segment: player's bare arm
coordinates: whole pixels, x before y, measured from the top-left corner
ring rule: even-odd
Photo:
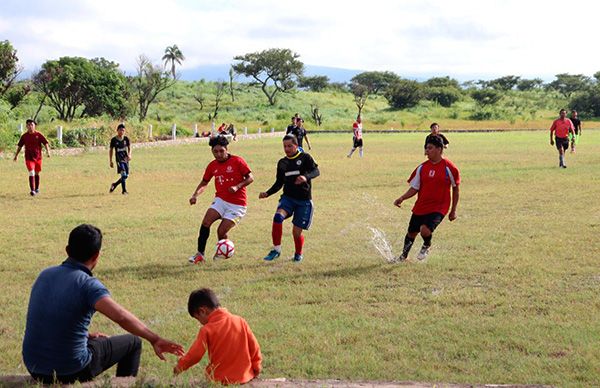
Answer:
[[[22,148],[22,146],[18,146],[15,153],[13,160],[14,161],[16,162],[19,154]]]
[[[199,195],[203,193],[207,186],[209,182],[204,180],[202,180],[192,195],[189,200],[190,205],[192,205],[196,204],[197,198]]]
[[[455,220],[457,218],[456,213],[457,206],[459,201],[459,186],[456,186],[452,187],[452,202],[451,209],[447,218],[451,221]]]
[[[254,180],[252,173],[249,173],[249,174],[245,176],[243,181],[236,185],[232,186],[228,189],[230,193],[234,193],[247,186],[251,184]]]
[[[412,197],[418,193],[418,190],[417,190],[412,187],[410,187],[406,192],[394,201],[394,205],[398,207],[401,207],[402,202]]]
[[[50,158],[49,147],[47,143],[42,144],[44,145],[46,151],[46,155],[49,159]]]
[[[111,148],[113,147],[109,148],[109,164],[110,168],[113,168],[114,167],[113,162],[113,148]]]

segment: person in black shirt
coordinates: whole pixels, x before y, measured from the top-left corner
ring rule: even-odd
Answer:
[[[110,167],[114,168],[113,159],[113,149],[115,154],[115,159],[117,166],[117,173],[120,174],[120,178],[115,182],[111,184],[109,192],[112,193],[120,183],[122,187],[122,194],[128,194],[126,187],[126,180],[129,174],[129,162],[131,159],[131,144],[129,138],[123,134],[125,134],[125,128],[124,124],[119,124],[117,128],[117,135],[111,139],[109,151],[109,159]]]
[[[300,262],[303,258],[302,252],[304,241],[303,230],[308,230],[312,221],[313,209],[311,192],[312,180],[320,175],[317,164],[309,154],[299,150],[298,142],[295,136],[289,134],[283,137],[283,145],[286,156],[278,161],[277,167],[276,182],[266,191],[259,194],[260,199],[266,198],[276,193],[283,187],[283,194],[280,199],[277,210],[274,216],[272,227],[272,234],[273,248],[263,260],[271,261],[280,256],[283,225],[285,219],[292,216],[293,232],[295,247],[294,262]]]
[[[307,144],[310,151],[311,147],[307,134],[307,132],[303,125],[304,121],[301,117],[294,117],[295,121],[293,125],[288,126],[286,131],[286,135],[290,134],[295,136],[297,140],[299,149],[302,153],[303,149],[303,140],[306,139]]]
[[[578,117],[578,114],[576,110],[572,110],[570,119],[573,124],[574,128],[574,136],[572,136],[571,143],[571,152],[574,153],[576,149],[576,144],[577,144],[582,133],[582,130],[581,121]]]
[[[427,144],[427,140],[432,136],[436,136],[441,138],[443,143],[443,147],[444,149],[448,148],[449,142],[445,136],[441,133],[440,134],[440,129],[439,124],[434,122],[430,126],[431,133],[427,136],[425,142],[425,147],[424,145],[425,148]]]

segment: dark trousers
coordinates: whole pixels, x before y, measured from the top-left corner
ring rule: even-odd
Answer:
[[[70,384],[76,381],[82,382],[89,381],[117,363],[116,377],[136,376],[138,372],[142,346],[140,338],[129,334],[116,336],[95,338],[88,340],[88,348],[92,354],[92,358],[89,364],[80,371],[70,375],[45,375],[34,373],[30,373],[33,378],[46,384],[52,384],[58,382],[65,384]]]

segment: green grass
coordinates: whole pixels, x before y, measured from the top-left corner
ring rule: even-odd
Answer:
[[[257,200],[258,193],[272,185],[276,161],[283,153],[279,139],[269,138],[232,143],[230,152],[244,156],[254,171],[256,180],[249,188],[249,213],[231,235],[236,245],[236,256],[228,261],[190,267],[185,259],[194,252],[199,223],[212,198],[213,190],[207,191],[193,208],[186,202],[212,157],[206,145],[135,149],[128,197],[108,193],[109,183],[117,177],[108,166],[106,152],[45,159],[40,197],[28,197],[26,170],[21,161],[0,160],[0,306],[0,374],[26,373],[20,353],[30,286],[41,269],[62,262],[68,233],[78,223],[93,223],[104,231],[104,249],[95,275],[108,286],[114,298],[163,335],[189,346],[197,334],[197,324],[186,312],[187,297],[192,289],[207,286],[216,290],[224,306],[247,319],[261,345],[264,358],[264,377],[518,384],[551,384],[561,386],[599,385],[600,351],[596,343],[600,335],[600,272],[597,264],[600,224],[599,179],[600,131],[587,131],[575,155],[567,155],[568,170],[558,169],[557,153],[544,132],[475,134],[449,133],[450,147],[445,153],[462,172],[461,198],[456,222],[444,221],[434,234],[432,253],[426,263],[387,264],[372,244],[371,226],[385,232],[398,255],[409,219],[412,199],[399,210],[391,202],[407,189],[406,178],[423,159],[423,134],[366,135],[365,158],[345,158],[351,144],[350,135],[312,135],[313,152],[323,174],[314,181],[315,220],[306,237],[305,259],[299,266],[290,262],[293,246],[289,221],[284,225],[283,256],[272,264],[261,260],[270,247],[270,226],[277,199]],[[161,364],[146,344],[142,360],[142,375],[168,380],[175,359]],[[97,314],[91,329],[116,334],[123,330]],[[196,366],[185,376],[202,376],[202,370]],[[214,226],[210,244],[216,242]]]

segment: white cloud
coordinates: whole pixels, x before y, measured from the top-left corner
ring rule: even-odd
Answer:
[[[7,1],[0,16],[0,34],[15,46],[22,64],[30,70],[40,66],[46,60],[66,56],[104,57],[117,62],[125,69],[133,69],[138,55],[143,53],[158,63],[166,46],[177,44],[186,56],[185,68],[209,64],[229,63],[235,55],[276,47],[290,48],[301,55],[301,60],[308,64],[369,70],[391,70],[403,75],[431,74],[460,76],[479,75],[499,76],[509,74],[550,77],[559,72],[591,74],[600,69],[600,54],[594,49],[596,17],[600,8],[596,3],[579,0],[570,1],[567,6],[558,1],[498,0],[484,1],[402,0],[398,1],[370,0],[328,1],[306,0],[300,3],[270,0],[244,1],[240,0],[214,1],[173,0],[158,2],[115,0],[54,1],[52,7],[40,0]]]

